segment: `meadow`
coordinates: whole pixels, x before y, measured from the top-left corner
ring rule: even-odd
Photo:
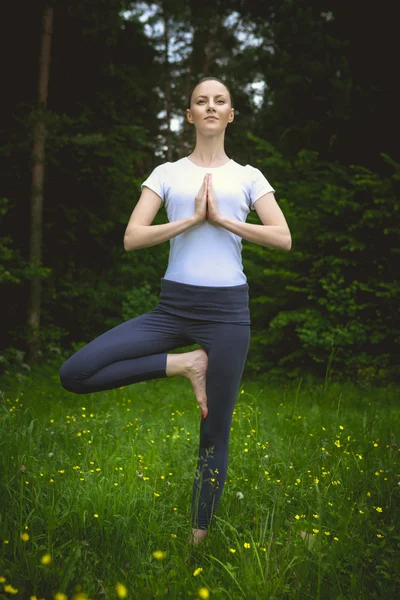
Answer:
[[[122,598],[283,599],[393,599],[400,593],[400,542],[399,519],[400,475],[398,462],[400,426],[399,391],[397,387],[381,388],[366,384],[345,384],[332,381],[281,385],[243,380],[232,421],[228,475],[218,511],[206,540],[194,548],[188,545],[191,492],[197,457],[200,415],[189,381],[179,378],[150,381],[107,392],[77,396],[61,389],[56,368],[48,366],[34,369],[27,378],[4,379],[1,385],[0,425],[1,463],[0,484],[0,597],[36,600],[89,600]]]

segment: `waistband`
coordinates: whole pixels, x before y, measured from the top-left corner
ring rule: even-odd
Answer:
[[[230,323],[250,324],[249,299],[249,287],[247,283],[236,286],[221,287],[209,286],[201,286],[177,282],[163,278],[161,278],[161,290],[157,309],[182,317],[207,321],[225,322]]]

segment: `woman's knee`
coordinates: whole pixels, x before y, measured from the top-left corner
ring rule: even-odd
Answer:
[[[67,360],[61,367],[59,370],[59,374],[60,382],[63,388],[70,392],[78,394],[88,393],[82,381],[78,379],[71,368],[69,360]]]

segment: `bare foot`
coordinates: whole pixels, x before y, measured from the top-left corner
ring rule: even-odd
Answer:
[[[183,375],[191,381],[194,392],[202,413],[204,419],[208,414],[206,388],[206,376],[208,365],[208,357],[206,353],[202,348],[191,352],[184,353],[168,354],[167,357],[166,372],[167,376]]]
[[[206,376],[208,365],[208,357],[205,351],[201,349],[188,353],[188,358],[190,358],[186,376],[190,379],[196,398],[201,410],[203,419],[207,416],[208,412],[206,390]]]
[[[203,540],[207,537],[208,531],[209,530],[196,529],[192,529],[192,533],[189,536],[188,542],[193,545],[197,545]]]

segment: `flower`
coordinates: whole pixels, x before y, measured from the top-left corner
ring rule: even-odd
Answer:
[[[299,520],[300,518],[300,516],[296,514],[295,517],[296,520]]]
[[[195,576],[195,577],[199,575],[203,570],[204,569],[200,567],[194,570],[196,571],[193,572],[193,576]]]
[[[382,508],[381,507],[377,507],[374,509],[378,512],[382,513]]]
[[[153,557],[158,560],[162,560],[166,557],[166,553],[163,551],[157,550],[159,551],[154,551],[152,554]]]
[[[119,598],[126,598],[128,591],[127,587],[123,584],[121,583],[117,583],[115,586],[116,593]]]
[[[6,584],[4,587],[4,591],[11,594],[16,594],[18,593],[18,589],[14,588],[11,584]]]
[[[68,599],[67,595],[61,592],[55,593],[54,600],[68,600]]]
[[[98,518],[100,516],[96,513],[92,516],[94,516],[94,518]]]
[[[52,561],[52,559],[51,555],[47,553],[48,554],[43,555],[40,560],[41,564],[45,565],[49,565]]]
[[[382,539],[384,536],[380,534],[377,534],[377,537],[380,539]]]
[[[242,500],[244,497],[243,493],[239,491],[238,491],[236,495],[237,499]]]
[[[245,542],[244,545],[245,548],[250,548],[250,546],[251,548],[250,543]]]
[[[21,535],[21,540],[25,542],[29,541],[29,535],[28,533],[24,533],[22,534]]]
[[[210,594],[208,589],[204,587],[200,588],[199,587],[198,594],[199,592],[199,597],[203,600],[208,600]]]
[[[234,553],[236,552],[236,549],[232,548],[229,548],[229,552]]]

